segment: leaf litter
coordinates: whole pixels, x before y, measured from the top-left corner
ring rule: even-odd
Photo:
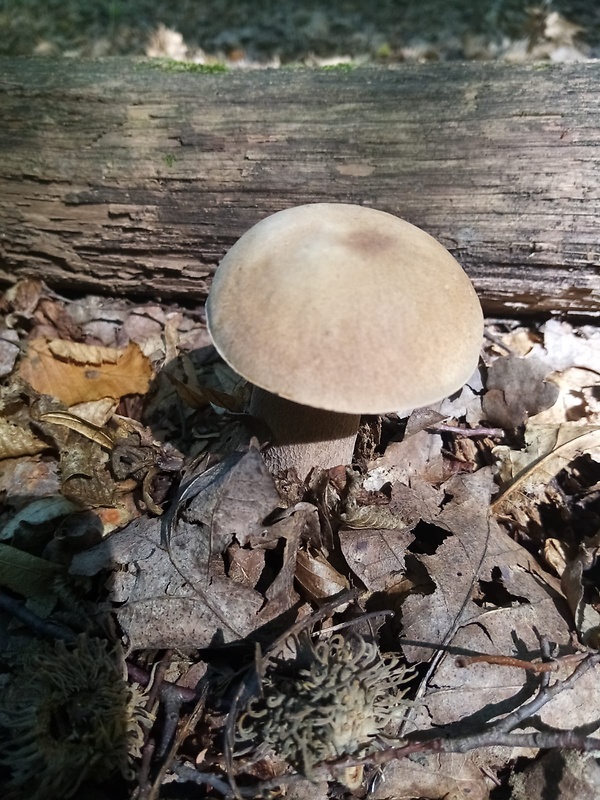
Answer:
[[[68,302],[31,280],[6,292],[0,360],[0,487],[4,500],[0,525],[0,602],[6,620],[15,620],[3,639],[32,647],[44,636],[106,635],[124,644],[131,681],[147,686],[146,707],[164,707],[146,741],[165,739],[156,754],[137,761],[132,782],[120,789],[134,797],[157,798],[164,780],[206,785],[221,796],[249,796],[283,787],[289,797],[333,798],[341,782],[348,792],[380,798],[487,798],[496,784],[529,785],[543,747],[591,749],[600,717],[596,652],[600,627],[600,603],[595,576],[600,525],[599,403],[600,337],[594,327],[577,328],[555,320],[529,327],[490,321],[480,368],[460,393],[401,421],[395,414],[362,425],[355,466],[314,473],[304,486],[293,475],[271,476],[260,455],[261,432],[244,413],[248,389],[216,356],[206,334],[203,311],[89,298]],[[380,659],[407,674],[401,694],[411,701],[396,715],[398,683],[395,679],[375,698],[382,730],[356,717],[357,740],[340,737],[335,714],[312,726],[303,681],[317,681],[325,701],[356,715],[358,686],[370,697],[370,673]],[[260,719],[272,747],[239,741],[236,719],[260,707],[260,684],[271,707],[288,707],[308,722],[279,735],[287,714]],[[331,657],[344,682],[328,681],[325,665]],[[593,774],[568,761],[580,781],[593,781]],[[197,703],[196,724],[188,728],[189,703]],[[12,681],[7,644],[3,681]],[[312,753],[308,780],[302,753]],[[530,760],[514,771],[519,754]]]

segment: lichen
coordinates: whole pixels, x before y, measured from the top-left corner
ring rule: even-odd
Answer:
[[[347,638],[337,635],[315,646],[310,664],[288,677],[280,669],[268,673],[262,688],[262,696],[251,701],[238,723],[238,738],[242,741],[253,740],[266,742],[275,753],[283,757],[299,771],[311,779],[315,765],[325,760],[348,754],[363,755],[374,749],[377,737],[383,735],[389,724],[402,718],[410,701],[404,699],[407,684],[414,674],[394,656],[382,656],[376,644],[357,636]]]
[[[23,667],[15,676],[0,703],[0,726],[5,729],[0,749],[0,762],[11,769],[10,796],[30,800],[47,800],[72,797],[84,781],[101,781],[116,773],[131,778],[131,759],[139,755],[144,737],[143,724],[150,724],[151,717],[144,709],[142,694],[123,680],[118,653],[107,651],[106,641],[80,636],[74,649],[69,649],[61,640],[52,647],[46,644]]]

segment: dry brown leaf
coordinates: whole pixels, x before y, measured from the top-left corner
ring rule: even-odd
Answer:
[[[17,358],[20,352],[18,340],[18,335],[15,331],[8,328],[0,328],[0,377],[4,377],[12,372]]]
[[[488,800],[491,784],[473,760],[472,754],[456,754],[441,753],[434,755],[419,754],[418,758],[405,758],[394,761],[385,766],[385,780],[380,782],[369,796],[373,800],[414,800],[414,798],[428,798],[428,800]]]
[[[513,773],[510,778],[511,790],[511,800],[546,800],[550,797],[566,800],[597,800],[600,795],[600,767],[592,754],[581,754],[573,751],[561,750],[553,750],[530,764],[522,771]]]
[[[409,595],[403,605],[404,635],[406,639],[434,644],[443,642],[458,618],[465,624],[481,615],[488,602],[493,602],[497,596],[509,601],[526,603],[540,630],[555,630],[559,618],[554,599],[561,596],[559,582],[543,571],[528,552],[504,533],[489,513],[489,499],[493,484],[491,471],[483,469],[474,474],[457,476],[442,486],[447,501],[440,512],[429,520],[441,533],[448,532],[432,553],[413,556],[428,576],[434,587]],[[404,647],[408,660],[421,661],[431,652],[428,647]],[[481,591],[484,597],[477,605],[472,598],[472,589]],[[426,529],[422,537],[424,547],[429,533]]]
[[[463,667],[456,666],[456,653],[484,653],[533,660],[540,657],[539,640],[536,631],[541,624],[541,630],[552,631],[551,639],[563,650],[569,646],[569,626],[548,595],[537,603],[515,602],[512,607],[500,607],[485,609],[460,629],[452,641],[453,652],[444,656],[429,684],[423,707],[418,709],[414,724],[418,726],[425,725],[445,726],[458,725],[468,717],[471,730],[479,729],[501,714],[515,710],[532,693],[532,684],[524,670],[506,667],[498,664],[478,663]],[[559,728],[566,727],[558,723]]]
[[[313,548],[299,550],[297,554],[296,567],[296,580],[303,590],[307,598],[313,601],[319,601],[333,596],[339,592],[349,588],[349,584],[346,578],[334,568],[321,552]]]
[[[261,594],[230,579],[213,574],[209,584],[206,574],[207,544],[194,525],[180,523],[171,543],[173,558],[160,546],[161,520],[142,518],[134,521],[99,545],[74,557],[71,569],[73,574],[93,575],[102,569],[113,570],[110,599],[118,605],[116,616],[133,649],[173,647],[187,648],[208,646],[216,640],[226,642],[247,636],[256,626],[256,619],[264,600]]]
[[[456,652],[486,653],[492,656],[510,656],[527,661],[539,660],[541,655],[537,627],[541,619],[526,603],[518,606],[490,611],[460,630],[453,642],[454,653],[445,654],[430,683],[423,704],[418,706],[413,724],[421,729],[433,725],[444,735],[481,729],[498,718],[515,710],[534,695],[537,683],[527,676],[525,670],[499,664],[475,663],[463,668],[457,665]],[[520,730],[583,730],[591,732],[597,728],[600,705],[600,666],[596,665],[569,688],[559,693],[536,714],[529,727],[524,724]],[[482,766],[496,764],[518,756],[534,755],[536,749],[485,747],[472,754]],[[548,616],[545,621],[552,624],[550,639],[561,654],[571,653],[568,623],[555,610],[553,618]],[[568,678],[577,664],[565,659],[552,674],[551,682]]]
[[[14,458],[25,455],[34,455],[48,449],[48,444],[35,436],[29,428],[25,428],[0,418],[0,459]]]
[[[494,448],[494,453],[499,459],[501,463],[500,473],[503,480],[509,482],[493,502],[492,509],[496,514],[507,513],[513,505],[518,504],[520,495],[532,495],[544,487],[563,469],[577,457],[586,453],[595,454],[596,458],[600,458],[600,427],[566,423],[558,426],[529,425],[526,430],[527,449],[523,451],[515,451],[503,446]]]
[[[296,555],[301,537],[318,513],[314,507],[294,509],[273,525],[264,525],[264,519],[276,508],[279,498],[258,450],[252,447],[246,454],[238,453],[202,473],[184,487],[180,506],[189,501],[172,524],[169,551],[161,547],[161,523],[156,520],[138,519],[97,547],[76,557],[73,563],[74,573],[91,575],[102,569],[114,569],[111,600],[119,605],[116,613],[121,626],[135,648],[152,647],[202,647],[218,641],[231,641],[243,637],[291,608],[298,599],[293,587]],[[260,555],[245,560],[239,555],[247,547]],[[274,551],[269,560],[264,557],[268,550]]]
[[[230,578],[243,586],[252,588],[257,584],[265,567],[265,555],[264,550],[243,548],[235,542],[229,546],[227,553],[227,572]]]
[[[260,619],[263,624],[286,611],[299,599],[294,587],[297,556],[303,533],[311,524],[310,516],[317,517],[317,508],[307,509],[303,503],[301,508],[275,523],[272,527],[270,537],[277,537],[278,545],[283,545],[281,552],[281,563],[275,571],[261,576],[261,583],[256,585],[256,589],[267,580],[273,578],[269,586],[261,591],[269,601],[260,612]]]
[[[142,353],[138,346],[133,343],[119,353],[110,348],[101,348],[55,340],[50,342],[43,339],[35,339],[30,342],[27,354],[19,366],[19,376],[40,393],[56,397],[68,406],[105,397],[120,397],[130,394],[143,394],[147,392],[153,372],[150,362]]]
[[[558,388],[552,383],[544,381],[551,370],[546,364],[534,356],[523,358],[508,356],[496,359],[489,368],[487,382],[487,391],[483,399],[483,412],[488,422],[508,430],[515,429],[521,425],[530,417],[552,406],[558,397]]]
[[[105,397],[98,400],[77,404],[70,407],[71,413],[88,422],[101,428],[105,426],[113,417],[118,406],[119,399]]]
[[[418,430],[418,432],[406,437],[400,442],[393,442],[388,445],[383,456],[373,463],[366,480],[363,485],[366,490],[378,490],[387,482],[404,484],[409,485],[413,477],[417,476],[433,484],[439,484],[448,476],[442,453],[442,437],[437,434],[432,434],[425,430]]]
[[[586,543],[586,547],[582,545],[576,557],[567,563],[561,577],[561,585],[566,597],[575,622],[576,629],[581,641],[593,647],[597,647],[600,642],[600,614],[589,601],[586,595],[583,578],[584,572],[593,568],[598,558],[600,542],[600,533]]]
[[[221,482],[211,487],[217,491],[209,522],[214,552],[220,552],[235,539],[240,546],[263,547],[278,538],[271,527],[264,525],[264,519],[279,505],[279,497],[273,477],[266,466],[258,449],[252,447],[228,470]],[[206,496],[199,495],[190,505],[190,509],[185,516],[190,521],[206,521]]]
[[[371,592],[381,591],[394,592],[394,585],[403,579],[405,571],[404,557],[406,549],[415,537],[407,530],[347,530],[339,532],[341,550],[349,567]]]
[[[60,494],[60,483],[57,463],[46,459],[28,457],[23,457],[0,460],[0,494],[5,497],[5,505],[9,505],[16,501],[17,506],[25,496],[30,502],[40,497],[45,497]]]

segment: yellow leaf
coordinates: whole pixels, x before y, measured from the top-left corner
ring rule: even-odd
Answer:
[[[57,398],[68,406],[107,397],[119,398],[129,394],[144,394],[148,389],[153,373],[152,366],[136,344],[131,343],[122,351],[79,344],[69,347],[58,344],[58,340],[35,339],[30,342],[27,354],[20,364],[19,375],[37,391]]]
[[[42,452],[48,448],[48,444],[38,438],[28,429],[12,423],[4,419],[0,419],[0,459],[11,458],[26,455],[33,455]]]

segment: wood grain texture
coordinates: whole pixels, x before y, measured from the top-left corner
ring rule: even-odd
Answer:
[[[195,301],[206,294],[212,272],[230,245],[248,228],[270,212],[314,200],[366,204],[394,213],[427,230],[450,250],[470,274],[488,314],[502,316],[557,313],[595,317],[600,311],[600,64],[509,66],[498,64],[440,64],[342,70],[273,70],[216,74],[176,72],[148,62],[116,59],[90,62],[0,59],[0,280],[7,283],[25,276],[40,276],[58,290],[104,292]]]

